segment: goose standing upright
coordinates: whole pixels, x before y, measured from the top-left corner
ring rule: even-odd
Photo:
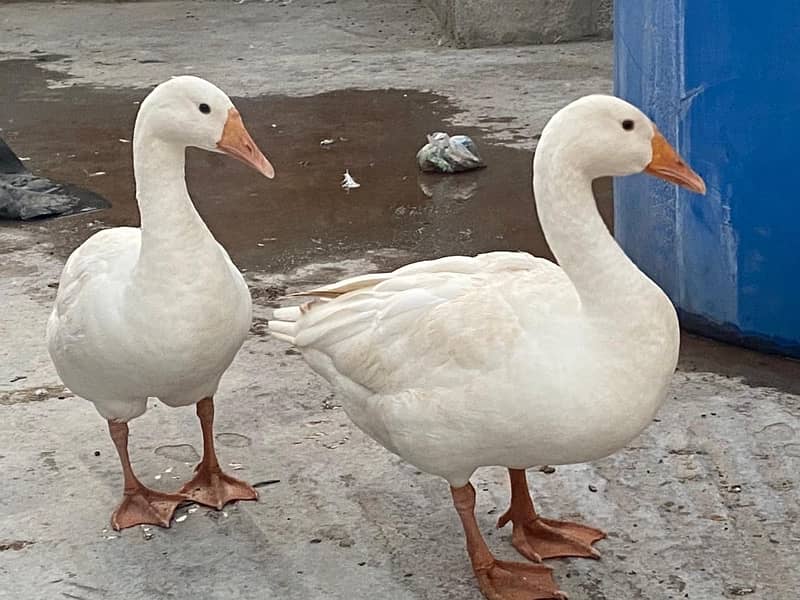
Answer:
[[[420,469],[447,479],[465,533],[468,552],[482,592],[492,600],[561,598],[547,566],[496,561],[482,537],[474,515],[475,492],[468,480],[477,467],[497,465],[509,468],[512,503],[497,525],[513,521],[513,544],[523,556],[535,562],[557,556],[599,556],[591,545],[606,534],[579,524],[539,518],[533,507],[524,470],[535,465],[579,463],[604,457],[623,447],[649,424],[663,400],[678,357],[679,329],[675,311],[667,296],[629,260],[607,230],[596,208],[591,185],[594,178],[646,172],[704,194],[703,180],[685,164],[641,111],[616,97],[595,95],[576,100],[558,112],[544,129],[534,160],[534,188],[541,225],[560,266],[524,253],[495,252],[472,257],[450,257],[408,265],[393,272],[352,278],[302,294],[319,298],[301,306],[278,309],[269,325],[272,334],[299,347],[309,365],[334,386],[350,419],[371,437]]]
[[[214,394],[221,378],[245,339],[251,323],[251,298],[243,277],[198,214],[187,191],[184,172],[186,147],[191,146],[232,155],[271,179],[275,170],[253,141],[231,101],[219,88],[198,77],[180,76],[158,85],[142,103],[136,119],[133,140],[134,173],[142,228],[119,227],[96,233],[71,254],[62,273],[55,305],[47,325],[48,351],[62,380],[74,393],[91,401],[106,420],[122,465],[125,497],[110,519],[115,530],[146,523],[167,526],[178,503],[189,499],[218,509],[231,500],[257,498],[254,488],[223,473],[216,458],[213,437]],[[176,494],[165,494],[148,488],[135,477],[128,455],[128,422],[144,413],[149,396],[173,407],[196,404],[203,435],[203,456],[193,479]]]

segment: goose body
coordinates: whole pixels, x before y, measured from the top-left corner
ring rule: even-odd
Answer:
[[[577,463],[601,458],[625,445],[647,426],[661,403],[677,359],[679,334],[676,314],[666,295],[647,279],[640,280],[641,297],[624,311],[611,314],[588,312],[565,271],[548,261],[523,253],[496,252],[473,257],[451,257],[409,265],[389,274],[374,276],[369,285],[313,307],[287,330],[312,367],[341,392],[343,407],[353,421],[375,439],[422,470],[445,477],[454,487],[464,486],[476,467],[498,465],[521,469],[537,465]],[[275,319],[292,318],[298,308],[276,310]]]
[[[212,84],[195,77],[176,77],[158,87],[142,102],[133,135],[134,169],[142,228],[120,227],[97,232],[71,254],[62,272],[56,301],[47,325],[47,346],[60,378],[74,393],[91,401],[109,424],[121,455],[126,476],[126,498],[153,491],[143,488],[127,470],[127,422],[145,412],[148,398],[154,397],[172,407],[202,403],[208,407],[222,377],[244,341],[251,323],[251,300],[246,283],[223,247],[217,242],[197,212],[187,191],[184,170],[187,145],[231,153],[270,177],[273,170],[244,129],[239,116],[228,97]],[[112,523],[119,528],[142,522],[168,524],[167,512],[149,511],[146,500],[124,519],[116,512]],[[206,454],[213,453],[213,446],[205,446]]]
[[[534,160],[534,185],[540,222],[560,266],[524,253],[495,252],[472,257],[450,257],[408,265],[391,273],[360,276],[303,293],[318,298],[301,306],[278,309],[269,325],[272,334],[299,347],[308,364],[332,384],[352,421],[382,445],[419,468],[447,479],[466,535],[468,551],[481,589],[490,600],[562,597],[546,568],[496,561],[483,540],[474,517],[475,492],[468,480],[478,466],[499,465],[510,469],[512,504],[497,524],[514,523],[513,545],[530,561],[559,556],[599,557],[592,544],[606,535],[602,531],[574,523],[542,519],[534,512],[523,470],[534,465],[574,463],[602,458],[623,447],[649,424],[663,400],[678,357],[679,331],[675,310],[666,295],[625,256],[598,214],[590,183],[597,177],[647,172],[704,192],[704,182],[685,165],[647,117],[627,102],[608,96],[587,96],[560,110],[544,128]]]
[[[207,230],[191,244],[176,239],[174,251],[161,254],[152,274],[140,265],[141,231],[135,228],[114,228],[97,233],[71,255],[62,274],[57,300],[48,324],[48,347],[59,374],[67,387],[80,396],[91,400],[104,418],[126,422],[144,413],[148,397],[156,397],[169,406],[185,406],[214,395],[220,379],[245,339],[251,323],[251,300],[246,283],[224,250]],[[192,269],[185,259],[191,255]]]

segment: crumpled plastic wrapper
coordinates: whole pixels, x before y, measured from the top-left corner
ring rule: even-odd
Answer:
[[[436,132],[427,136],[428,143],[420,149],[417,155],[417,160],[420,170],[427,172],[451,173],[471,170],[487,166],[480,157],[475,144],[471,138],[465,135],[458,135],[450,136],[444,132]]]

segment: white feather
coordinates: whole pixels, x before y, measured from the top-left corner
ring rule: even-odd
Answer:
[[[343,179],[341,184],[343,188],[348,190],[353,189],[360,188],[360,184],[355,180],[347,169],[344,174]]]

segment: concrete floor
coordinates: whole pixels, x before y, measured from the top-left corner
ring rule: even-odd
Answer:
[[[115,204],[112,210],[41,223],[0,226],[0,412],[0,464],[6,484],[0,488],[0,599],[353,599],[381,598],[425,600],[479,598],[464,552],[462,534],[444,482],[417,472],[352,428],[326,386],[287,347],[265,336],[265,324],[278,295],[316,282],[447,253],[516,247],[544,252],[529,196],[530,152],[548,115],[577,95],[611,89],[609,43],[461,51],[440,44],[435,19],[416,2],[316,1],[288,2],[153,2],[130,4],[4,4],[0,10],[0,60],[0,93],[0,131],[33,170],[99,190]],[[106,525],[121,488],[118,464],[104,424],[90,404],[65,392],[48,360],[42,336],[61,266],[70,250],[98,228],[135,222],[127,138],[138,101],[148,88],[174,73],[206,75],[235,97],[255,138],[273,158],[279,177],[267,184],[223,158],[189,153],[190,188],[201,212],[247,273],[257,305],[253,332],[225,377],[218,397],[217,438],[222,461],[251,482],[261,482],[261,500],[214,511],[185,507],[171,530],[136,529],[116,534]],[[553,474],[531,473],[531,486],[543,514],[581,520],[607,529],[611,536],[598,544],[603,561],[551,561],[560,584],[573,600],[795,599],[799,585],[800,364],[687,336],[669,400],[651,427],[627,449],[596,464],[560,467]],[[158,404],[131,425],[131,456],[142,479],[161,489],[173,489],[189,476],[201,439],[192,409],[170,410]],[[416,176],[412,156],[428,131],[453,124],[477,137],[490,168],[447,185]],[[476,475],[479,521],[497,555],[513,559],[508,530],[492,529],[509,496],[502,469],[484,469]],[[365,186],[349,195],[338,189],[339,171],[354,162]],[[335,134],[348,139],[325,152],[317,141]]]

